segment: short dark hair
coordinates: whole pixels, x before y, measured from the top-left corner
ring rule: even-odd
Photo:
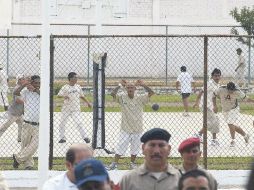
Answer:
[[[197,178],[201,176],[205,177],[208,181],[209,188],[211,189],[209,179],[205,172],[201,170],[195,169],[190,171],[189,171],[184,174],[180,177],[178,185],[178,189],[181,190],[183,189],[183,184],[184,180],[190,177]]]
[[[221,74],[221,70],[217,68],[215,68],[212,72],[211,74],[212,76],[216,74],[222,75]]]
[[[70,72],[68,75],[68,80],[69,80],[75,76],[76,75],[78,74],[74,72]]]
[[[232,91],[236,90],[236,86],[233,82],[229,82],[227,85],[227,90],[232,90]]]
[[[76,152],[74,148],[72,148],[68,149],[68,151],[66,153],[66,161],[71,162],[69,163],[74,164],[75,160],[75,154]]]
[[[242,52],[242,49],[241,48],[237,48],[236,51]]]
[[[37,79],[40,79],[40,76],[36,75],[32,75],[34,76],[31,76],[31,80],[34,81]]]
[[[181,66],[180,70],[182,71],[180,72],[186,72],[187,69],[186,66]]]

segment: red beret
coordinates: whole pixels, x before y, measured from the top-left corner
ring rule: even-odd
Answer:
[[[178,149],[178,150],[180,153],[187,148],[193,147],[195,146],[199,146],[200,144],[200,139],[198,138],[191,137],[193,138],[189,138],[183,141],[180,145]]]

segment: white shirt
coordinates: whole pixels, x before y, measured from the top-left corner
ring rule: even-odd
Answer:
[[[212,79],[211,78],[207,84],[207,108],[210,108],[208,109],[213,110],[213,106],[212,99],[214,95],[214,93],[220,86],[221,85],[217,83]],[[199,106],[200,106],[201,109],[203,106],[203,101],[204,93],[201,97]],[[202,90],[204,91],[204,87]]]
[[[240,54],[238,57],[238,67],[241,63],[241,66],[237,69],[237,73],[241,73],[244,74],[245,68],[246,67],[245,60],[243,54]]]
[[[58,96],[65,96],[69,97],[69,99],[65,99],[64,102],[62,109],[63,112],[63,110],[70,111],[80,111],[80,97],[84,97],[83,91],[80,85],[76,84],[73,86],[66,84],[60,90],[58,94]]]
[[[20,93],[22,98],[24,102],[24,120],[32,122],[39,122],[39,118],[40,102],[40,95],[36,92],[29,91],[27,88],[24,88]]]
[[[67,172],[62,173],[64,174],[59,175],[48,180],[44,183],[43,188],[42,190],[78,190],[78,189],[75,184],[72,183],[67,176]]]
[[[5,92],[9,91],[8,90],[8,85],[7,80],[8,78],[6,72],[4,70],[0,70],[0,91]]]
[[[180,72],[182,73],[178,76],[177,81],[179,81],[181,86],[181,93],[190,93],[192,92],[191,83],[194,82],[193,77],[187,72]]]

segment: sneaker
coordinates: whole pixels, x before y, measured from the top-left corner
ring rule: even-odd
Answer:
[[[21,141],[21,139],[19,138],[17,140],[19,144]]]
[[[17,169],[19,166],[20,165],[16,159],[14,153],[13,156],[13,168]]]
[[[117,170],[118,166],[116,162],[112,162],[109,166],[106,167],[107,170]]]
[[[90,143],[90,139],[88,138],[84,138],[84,140],[86,143]]]
[[[230,143],[230,147],[235,147],[235,140],[232,140]]]
[[[60,139],[58,143],[65,143],[67,141],[64,139]]]
[[[186,117],[190,116],[188,112],[183,112],[183,116]]]
[[[131,170],[137,168],[137,166],[134,162],[130,162],[130,168]]]
[[[212,139],[211,142],[211,146],[219,146],[219,143],[217,139]]]
[[[248,134],[247,133],[244,137],[245,143],[248,144],[249,142],[250,135]]]

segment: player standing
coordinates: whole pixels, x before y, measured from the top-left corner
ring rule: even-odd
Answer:
[[[111,94],[115,101],[120,104],[122,116],[121,121],[121,126],[120,133],[118,139],[119,139],[117,144],[115,157],[114,162],[112,162],[108,168],[109,170],[116,169],[121,155],[124,155],[127,149],[130,143],[130,147],[131,159],[130,168],[132,169],[136,167],[135,162],[136,157],[140,149],[140,138],[143,131],[143,109],[145,105],[149,102],[149,99],[154,93],[151,88],[148,87],[142,80],[138,80],[135,84],[122,80],[118,87],[113,90]],[[144,88],[148,93],[143,95],[139,95],[135,93],[136,89],[136,86],[140,86]],[[118,90],[123,86],[127,89],[125,93],[117,94]]]
[[[235,73],[236,71],[235,80],[235,84],[239,85],[241,87],[245,85],[245,75],[244,77],[246,64],[245,61],[245,59],[242,53],[242,49],[240,48],[239,48],[235,51],[237,51],[238,59],[237,68],[236,66]]]
[[[81,99],[86,102],[89,108],[93,107],[91,105],[85,97],[82,89],[80,85],[77,84],[77,74],[74,72],[70,72],[68,75],[69,84],[64,85],[60,90],[57,97],[64,98],[64,103],[62,107],[61,114],[62,114],[61,118],[60,127],[60,138],[59,143],[64,143],[66,142],[65,131],[66,123],[71,116],[76,125],[78,130],[80,133],[82,138],[86,143],[90,143],[90,139],[86,136],[85,131],[82,126],[83,126],[81,116],[80,103],[80,99]]]
[[[189,116],[189,100],[188,100],[190,95],[192,91],[192,87],[193,87],[193,91],[195,91],[195,83],[192,76],[187,72],[187,70],[186,66],[182,66],[180,69],[181,73],[177,78],[176,87],[177,92],[181,84],[181,92],[182,98],[184,109],[183,117],[184,116]]]
[[[213,105],[212,100],[214,92],[220,87],[219,81],[220,81],[221,76],[221,72],[219,69],[215,68],[212,72],[211,74],[211,78],[207,84],[207,128],[212,134],[212,138],[211,145],[214,146],[219,145],[219,143],[217,139],[217,135],[215,134],[219,133],[220,129],[220,124],[219,119],[216,113],[213,112]],[[198,95],[195,103],[193,107],[197,107],[199,105],[200,110],[202,113],[204,109],[203,104],[203,97],[204,89],[202,89]],[[204,132],[204,128],[202,128],[195,136],[201,139]]]

